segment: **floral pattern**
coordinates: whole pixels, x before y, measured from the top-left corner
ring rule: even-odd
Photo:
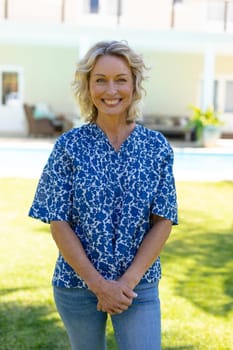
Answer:
[[[176,192],[172,169],[173,163],[173,152],[170,145],[162,134],[148,129],[138,123],[133,131],[117,151],[112,147],[103,131],[95,124],[90,123],[68,131],[58,138],[41,175],[32,205],[28,215],[48,223],[53,220],[67,221],[81,241],[87,255],[97,270],[107,279],[115,280],[121,276],[131,263],[141,243],[151,226],[150,218],[152,213],[171,220],[173,224],[177,224],[177,215]],[[65,261],[60,253],[56,263],[53,278],[53,285],[60,287],[74,287],[87,288],[86,284]],[[149,283],[161,278],[161,272],[160,259],[158,258],[145,274],[142,280]]]

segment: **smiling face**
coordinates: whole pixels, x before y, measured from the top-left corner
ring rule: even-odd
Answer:
[[[118,56],[108,55],[98,57],[92,72],[91,70],[89,85],[90,95],[92,100],[98,111],[98,115],[97,118],[110,117],[126,118],[128,109],[132,102],[133,90],[134,90],[132,73],[128,64],[124,58]]]

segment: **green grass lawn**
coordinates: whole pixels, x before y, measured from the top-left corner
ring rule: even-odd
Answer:
[[[233,350],[233,261],[232,257],[233,247],[232,199],[233,195],[233,182],[211,183],[177,183],[179,206],[180,225],[175,227],[171,236],[161,256],[163,267],[163,278],[160,285],[160,294],[162,307],[163,345],[163,350]],[[69,350],[66,334],[54,306],[51,285],[51,277],[57,253],[56,247],[50,235],[48,226],[35,220],[28,218],[27,214],[35,189],[36,181],[23,179],[0,179],[0,210],[1,224],[0,247],[0,350]],[[116,350],[111,324],[108,322],[108,350]]]

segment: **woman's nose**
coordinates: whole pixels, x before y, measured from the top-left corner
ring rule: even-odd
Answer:
[[[107,93],[112,94],[116,93],[117,90],[116,85],[115,83],[110,81],[109,83],[108,81],[107,88]]]

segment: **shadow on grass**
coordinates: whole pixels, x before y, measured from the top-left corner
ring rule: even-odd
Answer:
[[[44,305],[37,305],[39,306],[31,305],[21,306],[14,302],[9,302],[0,304],[0,350],[50,350],[54,349],[59,350],[70,350],[70,347],[67,335],[62,324],[59,320],[59,317],[53,307],[48,307]],[[109,331],[107,337],[108,349],[115,350],[115,341],[113,333]],[[5,293],[13,292],[13,290],[7,290]]]
[[[25,287],[20,286],[22,287],[12,288],[8,288],[0,289],[0,296],[8,295],[9,294],[18,292],[27,291],[37,290],[38,288],[36,285],[35,287],[29,286],[23,286]],[[41,284],[40,287],[42,287]],[[1,311],[1,306],[0,309]]]
[[[49,350],[53,349],[60,350],[69,350],[68,340],[65,332],[54,313],[52,307],[28,305],[26,306],[21,306],[13,302],[12,303],[8,302],[0,305],[0,339],[1,337],[0,349],[3,350]]]
[[[175,293],[187,299],[198,307],[211,314],[218,316],[226,316],[232,310],[233,304],[233,285],[232,270],[233,266],[232,261],[233,242],[231,229],[223,232],[208,232],[194,235],[191,231],[187,231],[181,238],[175,239],[167,244],[163,252],[162,258],[164,267],[169,274],[169,267],[165,264],[177,264],[177,269],[173,267]]]

